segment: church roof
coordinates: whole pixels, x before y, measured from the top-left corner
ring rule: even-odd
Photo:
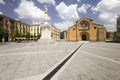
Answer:
[[[89,18],[84,17],[78,20],[87,19],[89,19],[87,20],[93,21],[93,20]]]
[[[94,23],[93,24],[101,26],[103,26],[105,25]]]

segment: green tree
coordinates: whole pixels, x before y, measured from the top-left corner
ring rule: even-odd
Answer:
[[[33,35],[30,35],[30,38],[33,38]]]
[[[120,36],[117,36],[117,41],[120,42]]]
[[[15,37],[16,37],[14,32],[13,32],[10,34],[11,40],[15,39]]]
[[[0,39],[1,41],[3,37],[4,38],[5,37],[5,33],[4,29],[0,26]]]
[[[35,35],[37,34],[34,34],[34,38],[35,40],[37,36]]]
[[[40,39],[41,35],[42,34],[38,34],[37,37],[37,39]]]
[[[16,30],[15,37],[22,37],[22,34],[17,31]]]
[[[30,33],[28,31],[26,34],[26,38],[29,39],[30,39]]]

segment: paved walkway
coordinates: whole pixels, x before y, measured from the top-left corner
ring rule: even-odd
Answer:
[[[77,42],[58,42],[54,45],[37,45],[37,44],[33,42],[31,43],[20,43],[16,44],[16,43],[8,45],[0,45],[0,80],[36,80],[41,77],[41,75],[45,73],[46,72],[57,63],[72,51],[78,44]]]
[[[9,45],[0,45],[0,80],[40,80],[53,69],[54,69],[55,65],[56,65],[67,56],[68,56],[68,54],[76,48],[79,44],[78,42],[58,42],[54,45],[38,45],[34,42],[30,42],[32,43],[13,43]],[[52,78],[51,80],[120,80],[120,44],[113,43],[95,42],[84,42],[84,43],[82,46],[68,61]]]
[[[77,52],[67,64],[66,62],[66,64],[56,75],[57,78],[53,78],[52,80],[58,80],[56,79],[61,80],[120,80],[120,44],[112,43],[98,43],[92,42],[90,43],[85,43]]]

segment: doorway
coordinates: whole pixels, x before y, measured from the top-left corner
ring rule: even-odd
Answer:
[[[82,36],[82,40],[85,41],[87,40],[87,38],[86,34],[83,34]]]
[[[87,32],[81,32],[80,35],[81,40],[84,41],[89,41],[89,33]]]

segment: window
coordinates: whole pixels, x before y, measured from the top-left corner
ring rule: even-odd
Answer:
[[[39,34],[39,28],[37,26],[37,34]]]
[[[72,29],[75,30],[75,28]]]
[[[23,33],[25,33],[25,26],[23,24]]]
[[[0,23],[2,23],[3,19],[4,18],[0,17]]]
[[[3,20],[2,16],[1,18],[0,16],[0,26],[2,26]]]
[[[31,32],[33,30],[31,27]]]
[[[94,27],[95,30],[97,27]]]
[[[80,22],[80,25],[82,28],[89,27],[89,23],[86,21],[84,20]]]

